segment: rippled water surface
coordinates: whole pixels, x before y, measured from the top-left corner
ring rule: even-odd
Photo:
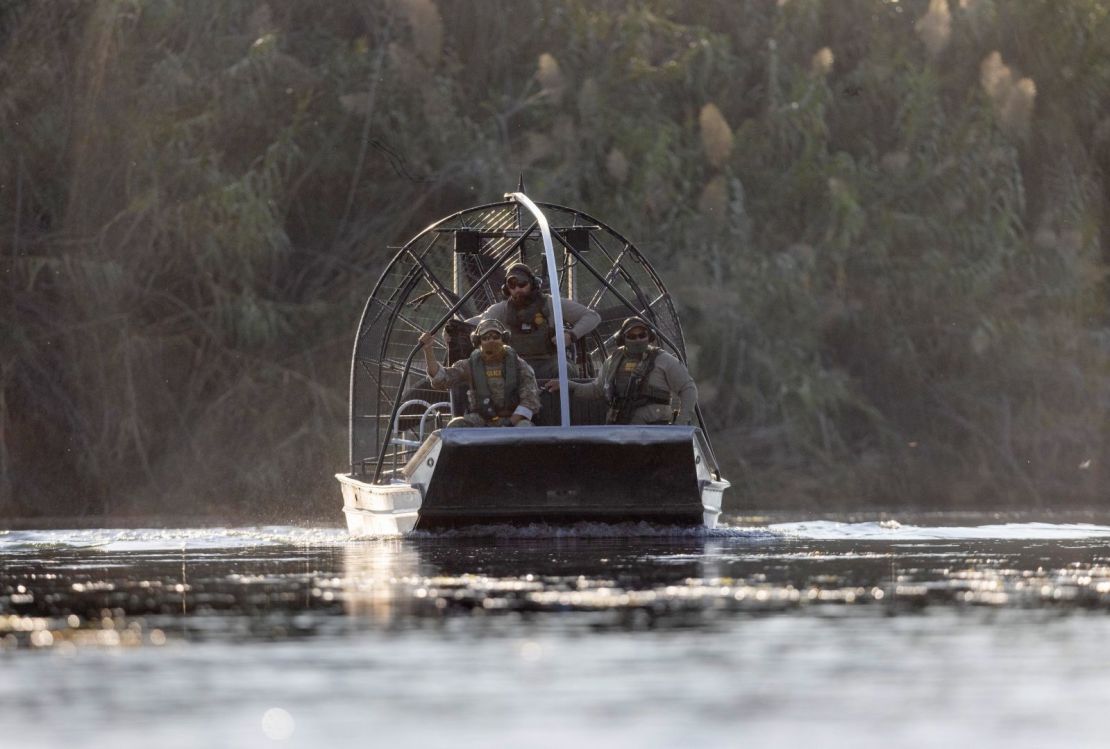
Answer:
[[[1110,524],[1010,522],[984,517],[937,522],[734,522],[717,532],[687,531],[657,527],[493,528],[392,540],[352,539],[341,529],[274,527],[221,529],[0,531],[0,736],[12,747],[492,746],[719,747],[725,746],[946,747],[959,740],[976,747],[1106,746],[1104,716],[1110,690]]]

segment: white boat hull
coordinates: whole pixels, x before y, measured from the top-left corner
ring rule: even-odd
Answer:
[[[413,530],[418,520],[421,497],[418,490],[407,484],[377,485],[365,482],[344,474],[337,474],[344,500],[344,510],[350,535],[357,537],[384,537],[402,535]]]

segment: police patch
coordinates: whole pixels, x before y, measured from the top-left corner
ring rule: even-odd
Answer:
[[[533,321],[536,327],[539,327],[545,324],[546,319],[541,312],[537,312],[534,317]]]

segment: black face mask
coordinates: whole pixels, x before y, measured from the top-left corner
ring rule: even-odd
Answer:
[[[632,355],[642,355],[647,349],[650,342],[646,339],[630,340],[626,339],[625,344],[625,350]]]

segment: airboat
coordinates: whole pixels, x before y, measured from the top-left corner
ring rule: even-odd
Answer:
[[[727,482],[721,474],[698,408],[695,425],[607,425],[605,403],[569,398],[568,379],[592,380],[616,345],[620,324],[627,316],[640,315],[655,327],[659,345],[686,363],[686,348],[674,304],[657,273],[631,241],[586,213],[559,205],[533,202],[521,188],[498,202],[465,209],[433,223],[396,250],[364,306],[353,349],[350,383],[349,471],[338,475],[350,535],[398,535],[418,530],[495,524],[654,523],[715,528]],[[417,340],[423,331],[435,332],[437,360],[447,366],[471,353],[468,335],[449,335],[501,299],[506,269],[518,261],[530,265],[552,296],[555,329],[564,329],[559,298],[571,298],[600,313],[601,322],[593,332],[569,346],[557,335],[559,392],[543,392],[534,428],[442,428],[468,407],[465,387],[444,391],[431,389]]]

